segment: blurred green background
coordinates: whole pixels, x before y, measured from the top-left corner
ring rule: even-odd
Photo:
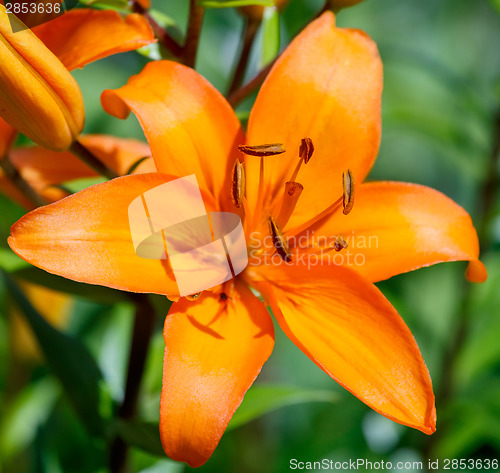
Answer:
[[[429,368],[437,396],[438,430],[432,437],[391,422],[370,410],[315,366],[276,328],[276,347],[235,420],[241,422],[225,434],[213,457],[198,471],[209,472],[269,473],[290,471],[290,458],[303,461],[359,459],[418,462],[438,458],[500,458],[500,211],[498,154],[500,138],[500,2],[483,0],[368,0],[337,15],[339,25],[365,30],[377,43],[385,66],[385,86],[383,98],[383,137],[379,158],[369,178],[415,182],[439,189],[469,211],[480,234],[483,260],[490,274],[486,284],[471,286],[464,281],[465,263],[450,263],[423,269],[378,284],[413,332]],[[89,434],[62,387],[57,375],[65,350],[46,355],[50,362],[24,348],[10,297],[12,290],[2,278],[0,284],[0,468],[6,472],[86,473],[107,471],[107,442]],[[113,291],[97,291],[28,269],[8,252],[6,241],[10,226],[24,211],[0,195],[1,266],[21,280],[27,279],[72,292],[71,301],[55,302],[47,297],[38,312],[52,312],[59,302],[64,308],[63,333],[79,339],[95,360],[98,369],[82,367],[86,360],[71,339],[60,339],[60,346],[74,354],[75,379],[100,379],[94,387],[82,386],[80,408],[95,395],[102,415],[109,416],[123,397],[134,309],[126,299]],[[134,52],[102,60],[74,73],[84,95],[87,117],[85,132],[144,138],[134,116],[122,122],[105,114],[98,100],[103,89],[120,87],[147,62],[147,58]],[[196,69],[224,93],[228,86],[240,41],[243,19],[234,9],[212,9],[206,15]],[[138,418],[157,423],[163,357],[162,318],[158,317],[140,395]],[[158,455],[158,440],[151,429],[127,428],[131,445],[131,471],[149,473],[178,472],[191,469]],[[322,1],[292,0],[281,16],[281,44],[282,48],[323,6]],[[182,29],[187,22],[188,0],[155,1],[152,7],[173,19]],[[260,66],[262,45],[258,38],[246,78],[251,78]],[[250,109],[252,97],[237,107],[243,118]],[[44,326],[48,350],[57,336]],[[161,298],[152,300],[166,316],[166,302]],[[424,471],[413,467],[398,471]],[[271,411],[248,422],[260,412]]]

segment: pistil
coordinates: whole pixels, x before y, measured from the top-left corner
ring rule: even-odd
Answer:
[[[278,225],[282,228],[284,228],[288,222],[295,208],[299,198],[303,190],[303,186],[297,182],[290,181],[286,183],[285,188],[282,205],[277,221]]]

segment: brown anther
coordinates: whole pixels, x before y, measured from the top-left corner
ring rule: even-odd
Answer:
[[[282,231],[273,217],[269,215],[268,219],[269,225],[269,230],[272,238],[273,244],[277,252],[283,260],[287,263],[291,262],[292,258],[288,245]]]
[[[253,156],[263,157],[276,155],[284,153],[285,149],[283,148],[283,144],[278,143],[274,144],[269,144],[249,146],[250,145],[239,145],[238,148],[242,153]]]
[[[342,249],[346,249],[348,246],[347,242],[345,241],[341,235],[339,235],[333,244],[333,248],[338,252],[342,250]]]
[[[352,209],[354,202],[354,181],[352,173],[350,169],[343,173],[342,177],[343,189],[343,211],[344,215],[349,214]]]
[[[242,206],[242,202],[245,197],[246,193],[246,178],[245,167],[243,163],[236,159],[232,171],[232,176],[231,197],[234,204],[238,209]]]
[[[299,150],[299,155],[302,160],[306,165],[311,158],[313,154],[314,150],[314,146],[312,140],[309,138],[302,138]]]
[[[202,292],[199,292],[194,294],[186,296],[185,297],[186,299],[190,301],[194,301],[200,297],[201,293]]]

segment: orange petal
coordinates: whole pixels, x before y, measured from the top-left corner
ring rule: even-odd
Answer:
[[[13,150],[10,157],[12,162],[22,176],[37,192],[44,194],[48,187],[68,181],[81,178],[97,176],[96,172],[70,152],[57,152],[38,147],[26,147]],[[80,137],[80,141],[97,157],[107,166],[120,175],[125,174],[135,162],[144,157],[150,156],[149,147],[146,143],[131,139],[125,139],[104,135],[87,135]],[[147,159],[139,165],[135,171],[137,173],[152,172],[156,171],[152,159]]]
[[[90,187],[53,204],[39,208],[22,217],[12,228],[8,242],[13,251],[28,262],[45,270],[76,281],[106,286],[127,291],[164,294],[175,293],[177,289],[175,282],[168,277],[165,267],[165,260],[158,260],[139,258],[135,253],[129,226],[128,207],[133,200],[146,191],[174,179],[168,176],[153,173],[122,177]]]
[[[0,5],[0,114],[5,121],[37,143],[49,149],[60,150],[67,149],[81,132],[84,124],[84,109],[82,96],[77,83],[65,67],[43,43],[13,15],[8,15],[4,6]]]
[[[233,414],[240,404],[247,389],[251,386],[271,352],[274,344],[274,331],[271,319],[264,306],[242,283],[237,281],[236,288],[227,300],[223,301],[218,293],[203,293],[195,303],[182,299],[173,305],[165,322],[164,335],[166,348],[164,360],[163,381],[160,410],[160,431],[163,447],[168,456],[177,461],[184,461],[194,468],[204,464],[215,449]]]
[[[16,130],[1,118],[0,119],[0,159],[7,154],[11,147],[13,143],[16,136]]]
[[[291,340],[316,364],[334,379],[374,410],[394,421],[418,429],[427,434],[434,432],[436,419],[431,379],[418,347],[410,331],[396,311],[378,289],[353,270],[340,266],[308,266],[297,262],[287,265],[259,267],[260,271],[269,282],[260,285],[281,327]]]
[[[231,169],[238,154],[236,146],[244,140],[239,122],[230,106],[221,95],[212,85],[193,70],[177,63],[168,61],[159,61],[148,63],[141,73],[129,79],[128,84],[116,90],[107,90],[102,93],[101,99],[104,109],[109,113],[119,118],[126,118],[131,110],[136,114],[148,140],[158,171],[182,177],[195,173],[199,184],[221,203],[222,207],[229,210],[234,209],[230,198],[231,180]]]
[[[309,235],[313,232],[318,243],[320,236],[332,237],[341,234],[348,244],[348,248],[334,256],[331,252],[329,257],[338,263],[344,263],[374,282],[386,279],[398,274],[434,264],[449,261],[467,260],[474,263],[468,274],[471,281],[482,282],[487,278],[485,266],[478,260],[479,252],[479,245],[476,231],[468,214],[465,210],[443,194],[433,189],[415,184],[392,182],[375,182],[363,184],[357,188],[353,210],[346,216],[338,212],[326,220],[309,229]]]
[[[153,32],[146,19],[139,14],[131,14],[123,18],[117,12],[109,10],[77,9],[70,11],[56,19],[38,26],[32,30],[60,60],[70,70],[83,67],[87,64],[97,60],[114,54],[137,49],[155,41]]]
[[[307,137],[312,139],[315,151],[310,161],[302,167],[296,180],[303,185],[304,189],[290,222],[291,227],[317,214],[342,195],[342,172],[351,169],[356,182],[361,182],[369,171],[376,156],[380,140],[381,119],[382,66],[375,43],[361,31],[336,28],[334,15],[326,12],[317,20],[311,23],[290,45],[279,58],[257,96],[248,124],[248,143],[253,145],[267,143],[284,143],[287,153],[265,160],[265,196],[280,204],[286,182],[290,179],[298,161],[300,140]],[[249,202],[256,202],[258,159],[249,157],[247,161],[248,196]]]

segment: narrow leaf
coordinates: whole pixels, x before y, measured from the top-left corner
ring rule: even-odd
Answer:
[[[261,67],[265,67],[275,59],[279,53],[280,49],[280,18],[278,9],[275,7],[270,7],[265,9],[262,24],[262,48]]]
[[[336,402],[338,399],[338,394],[330,391],[318,390],[309,390],[297,387],[266,385],[268,386],[256,386],[248,391],[242,403],[234,415],[228,426],[228,430],[241,426],[263,415],[282,407],[309,402]]]
[[[102,432],[102,419],[99,411],[101,402],[100,385],[102,381],[102,376],[94,360],[86,348],[80,341],[57,330],[52,326],[37,312],[11,277],[2,272],[9,291],[34,333],[51,371],[61,383],[69,401],[82,422],[91,434],[99,436]]]

